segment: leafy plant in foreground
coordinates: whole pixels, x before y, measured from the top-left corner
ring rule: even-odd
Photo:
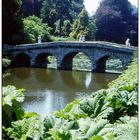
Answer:
[[[23,102],[24,100],[24,89],[20,89],[18,90],[13,86],[10,85],[6,87],[3,87],[2,98],[2,111],[3,125],[8,126],[9,126],[12,121],[15,120],[21,119],[24,113],[24,111],[21,107],[19,103],[19,102]]]
[[[113,132],[115,136],[115,140],[137,140],[138,138],[138,121],[137,117],[133,117],[125,116],[123,117],[121,117],[119,121],[116,121],[118,122],[114,124],[114,128]]]
[[[37,117],[35,118],[31,117],[33,118],[29,118],[27,119],[25,118],[21,120],[14,122],[12,122],[12,128],[8,128],[8,133],[9,137],[14,139],[17,140],[21,139],[25,140],[31,138],[34,140],[44,139],[43,138],[43,136],[45,132],[44,131],[44,126],[43,119],[40,118],[42,117],[37,118]]]
[[[113,112],[113,111],[111,107],[109,107],[109,102],[106,101],[106,96],[104,94],[96,94],[96,96],[92,98],[91,97],[87,98],[83,98],[80,102],[80,107],[89,117],[97,119],[102,119],[104,118],[105,119],[109,117],[107,116]],[[102,91],[100,92],[102,93]]]

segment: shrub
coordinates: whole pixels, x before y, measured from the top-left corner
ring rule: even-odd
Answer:
[[[27,39],[28,37],[28,43],[33,43],[37,42],[39,34],[40,36],[41,34],[42,40],[43,42],[47,41],[51,41],[50,33],[51,29],[46,23],[42,23],[42,20],[39,18],[35,16],[30,16],[26,18],[25,17],[23,21],[24,25],[24,32],[28,35]]]

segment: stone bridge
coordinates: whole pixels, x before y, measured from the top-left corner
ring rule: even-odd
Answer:
[[[136,49],[138,48],[134,47],[130,47],[128,48],[124,45],[113,43],[99,41],[101,42],[50,42],[38,44],[30,44],[11,46],[7,46],[7,49],[11,57],[12,61],[12,66],[18,67],[20,66],[33,67],[46,68],[48,63],[47,58],[49,56],[55,56],[57,60],[57,69],[62,70],[72,70],[72,64],[74,56],[78,53],[81,52],[87,55],[91,61],[92,65],[92,71],[95,72],[105,72],[106,66],[106,60],[110,57],[114,57],[120,59],[122,63],[122,66],[125,67],[132,61],[133,54]],[[5,45],[4,48],[6,48]]]

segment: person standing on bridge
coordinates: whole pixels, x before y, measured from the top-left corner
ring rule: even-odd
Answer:
[[[82,36],[80,34],[79,41],[80,43],[82,40]]]
[[[85,42],[85,35],[80,35],[79,42],[82,42],[80,41]]]
[[[85,42],[85,35],[82,36],[82,41]]]
[[[42,43],[42,39],[40,34],[38,37],[38,43]]]
[[[126,45],[126,47],[130,47],[130,39],[128,37],[125,43]]]

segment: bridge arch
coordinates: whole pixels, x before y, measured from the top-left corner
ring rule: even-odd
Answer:
[[[30,60],[31,60],[29,55],[25,53],[20,53],[16,55],[12,60],[12,61],[11,65],[15,67],[30,67]]]
[[[123,58],[117,55],[105,55],[101,57],[97,60],[96,61],[96,70],[94,70],[100,72],[111,71],[115,70],[122,71],[121,69],[123,64]],[[119,67],[121,68],[116,68]],[[113,68],[114,66],[114,70]]]
[[[74,64],[78,63],[76,64],[80,63],[80,61],[83,63],[79,58],[79,62],[76,62],[75,57],[79,55],[79,56],[82,55],[86,56],[89,61],[90,61],[92,67],[92,61],[90,57],[86,52],[80,51],[72,51],[74,52],[70,52],[63,56],[62,60],[61,61],[60,68],[64,70],[70,70],[74,69],[79,70],[75,68]],[[84,64],[83,67],[84,69]],[[90,69],[92,69],[91,67]]]
[[[47,68],[49,64],[53,64],[49,67],[57,68],[57,58],[55,57],[56,56],[51,53],[49,53],[43,52],[45,53],[41,53],[36,56],[35,61],[36,67],[43,68]]]

